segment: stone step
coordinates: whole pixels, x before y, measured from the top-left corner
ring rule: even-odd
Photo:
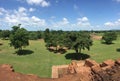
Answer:
[[[58,65],[56,66],[52,66],[52,76],[50,77],[55,78],[59,78],[59,76],[58,69],[67,68],[68,68],[68,65]]]

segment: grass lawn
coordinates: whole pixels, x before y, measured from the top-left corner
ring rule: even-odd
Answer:
[[[93,45],[90,50],[90,51],[85,50],[83,51],[84,53],[89,54],[91,59],[95,60],[100,63],[101,62],[108,59],[115,59],[113,60],[120,58],[120,40],[119,42],[120,38],[119,40],[113,42],[115,43],[110,45],[102,44],[101,45],[101,41],[94,41]]]
[[[60,55],[61,54],[55,54],[46,50],[45,45],[45,43],[44,42],[40,40],[34,41],[30,41],[30,45],[28,47],[24,48],[24,49],[29,51],[30,53],[26,55],[22,55],[20,56],[15,54],[15,52],[14,48],[9,46],[9,41],[6,41],[0,40],[3,44],[4,45],[0,46],[1,51],[0,52],[0,64],[12,64],[14,66],[15,70],[15,71],[23,73],[36,74],[40,76],[41,77],[51,77],[51,69],[52,65],[57,65],[66,64],[70,63],[70,60],[66,60],[66,57],[65,59],[64,54]],[[33,54],[30,54],[31,53]]]
[[[74,53],[74,51],[72,50],[69,51],[65,54],[55,54],[46,50],[45,46],[45,42],[44,44],[43,40],[30,41],[30,45],[28,47],[24,48],[26,52],[26,55],[22,55],[20,56],[16,54],[15,55],[15,51],[14,48],[9,46],[9,41],[7,40],[0,40],[0,42],[4,43],[0,47],[0,64],[12,64],[14,67],[15,71],[28,74],[35,74],[40,76],[41,77],[51,77],[51,69],[52,65],[59,65],[64,64],[68,64],[72,61],[69,59],[67,59],[65,58],[66,54],[70,53]],[[92,46],[90,51],[84,50],[82,50],[82,54],[83,53],[90,55],[90,58],[96,60],[97,62],[101,62],[107,59],[115,59],[120,58],[120,36],[115,42],[114,40],[114,44],[109,45],[101,44],[101,42],[97,40],[93,42],[93,46]]]

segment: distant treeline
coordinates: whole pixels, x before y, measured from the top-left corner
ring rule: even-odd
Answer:
[[[32,40],[43,39],[45,37],[44,32],[46,31],[39,30],[37,31],[28,31],[29,35],[29,39]],[[118,36],[119,34],[120,36],[120,30],[104,30],[96,31],[92,30],[90,31],[81,31],[83,32],[94,33],[100,35],[106,32],[116,32]],[[11,30],[0,30],[0,38],[5,39],[9,39],[10,33],[11,35]],[[57,33],[55,32],[59,33],[63,33],[76,32],[82,32],[80,31],[70,31],[56,30],[49,30],[54,33],[54,32]]]
[[[28,31],[29,39],[32,40],[42,39],[44,36],[44,31]],[[0,30],[0,38],[5,39],[9,39],[10,35],[11,35],[12,31],[8,30]]]

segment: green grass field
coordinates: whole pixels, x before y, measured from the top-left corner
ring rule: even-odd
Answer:
[[[66,54],[70,53],[74,53],[74,50],[71,50],[67,52],[64,54],[55,54],[46,50],[44,41],[42,40],[30,41],[30,45],[28,47],[24,48],[26,51],[26,55],[22,55],[20,56],[16,54],[15,53],[16,50],[12,47],[9,46],[9,41],[7,40],[0,40],[0,42],[4,43],[0,47],[0,64],[12,64],[16,72],[18,72],[28,74],[35,74],[41,77],[51,77],[51,69],[52,65],[59,65],[64,64],[68,64],[72,61],[69,59],[67,59],[65,58]],[[84,50],[82,50],[82,54],[83,53],[90,55],[90,58],[96,60],[97,62],[101,62],[108,59],[116,59],[120,58],[120,36],[115,42],[114,40],[114,44],[109,45],[101,44],[102,43],[98,40],[96,40],[93,42],[93,46],[92,46],[90,51]]]

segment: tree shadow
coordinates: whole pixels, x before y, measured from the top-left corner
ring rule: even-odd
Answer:
[[[3,45],[2,41],[1,43],[0,41],[0,45]]]
[[[58,50],[54,49],[46,49],[49,50],[51,52],[57,53],[64,54],[68,51],[66,50],[61,48],[61,49]]]
[[[67,59],[76,60],[84,60],[91,57],[90,56],[90,55],[82,53],[69,53],[65,55],[66,60]]]
[[[101,42],[102,44],[109,45],[116,44],[112,42],[112,43]]]
[[[119,52],[120,52],[120,48],[117,48],[116,51]]]
[[[19,50],[15,52],[17,55],[29,55],[33,53],[35,53],[31,50]]]
[[[65,54],[67,51],[64,49],[60,49],[56,51],[53,52],[56,53]]]

